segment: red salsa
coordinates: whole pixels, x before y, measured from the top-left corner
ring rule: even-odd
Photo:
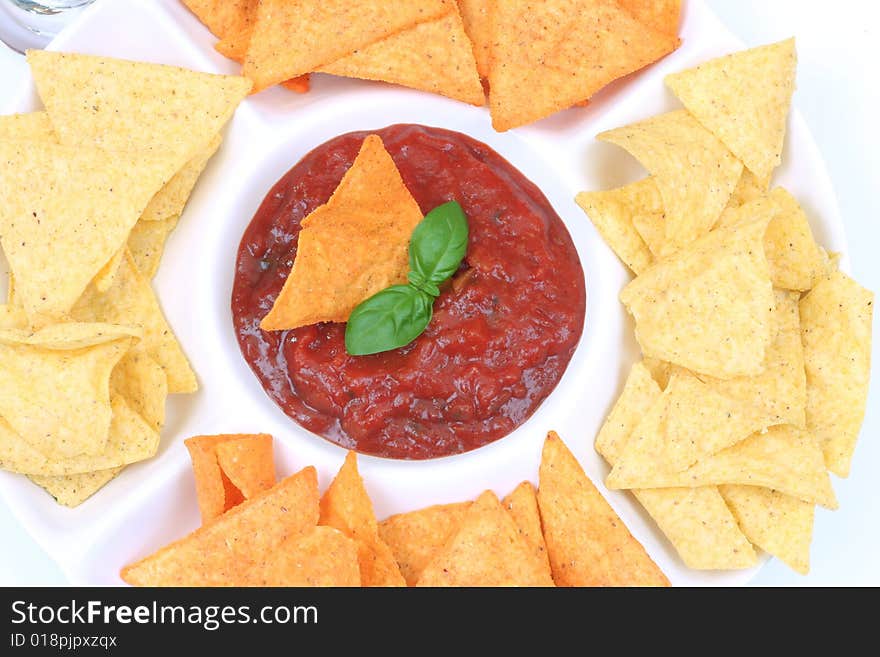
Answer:
[[[232,298],[233,321],[241,351],[271,399],[298,424],[346,448],[373,455],[402,459],[427,459],[469,451],[503,437],[525,421],[557,385],[581,337],[585,312],[585,284],[579,256],[563,223],[539,189],[489,147],[457,132],[416,125],[395,125],[377,131],[423,213],[449,200],[459,201],[468,216],[470,235],[466,261],[435,303],[433,318],[426,331],[407,347],[371,356],[348,356],[344,343],[345,324],[324,323],[287,331],[265,332],[258,325],[272,306],[295,260],[301,220],[328,200],[356,156],[367,131],[335,137],[309,153],[274,185],[246,230],[239,249]]]

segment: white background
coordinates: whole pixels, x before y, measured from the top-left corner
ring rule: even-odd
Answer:
[[[880,59],[880,4],[872,0],[720,0],[705,0],[734,33],[749,45],[757,45],[796,35],[799,58],[797,105],[801,109],[826,160],[837,193],[848,236],[853,273],[864,286],[880,292],[880,169],[880,76],[875,68]],[[817,513],[810,576],[800,577],[775,560],[765,566],[752,583],[759,585],[880,585],[880,434],[880,383],[875,380],[851,476],[846,480],[835,480],[835,488],[842,508],[834,513],[819,509]],[[0,585],[64,585],[64,575],[19,526],[7,508],[0,501]],[[16,87],[24,68],[23,60],[0,45],[0,106]],[[875,343],[879,343],[880,319],[874,329]]]

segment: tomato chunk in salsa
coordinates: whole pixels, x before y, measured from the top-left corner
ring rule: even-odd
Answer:
[[[316,147],[274,185],[245,231],[238,252],[232,299],[233,322],[242,353],[271,399],[298,424],[342,446],[365,454],[402,459],[428,459],[469,451],[507,435],[526,420],[557,385],[581,337],[585,312],[585,283],[579,256],[563,223],[538,188],[488,146],[457,132],[417,125],[395,125],[377,131],[348,133]],[[329,199],[369,134],[379,134],[423,213],[449,200],[459,201],[469,218],[470,238],[465,261],[434,305],[434,316],[426,331],[407,347],[371,356],[348,356],[344,343],[345,324],[324,323],[287,331],[265,332],[258,325],[269,311],[294,264],[301,220]]]

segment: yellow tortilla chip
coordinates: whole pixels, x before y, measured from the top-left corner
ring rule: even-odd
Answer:
[[[535,569],[546,572],[547,576],[552,578],[548,556],[542,528],[535,489],[531,482],[525,481],[520,484],[506,497],[502,501],[502,505],[512,517],[520,535],[525,541],[537,565]]]
[[[231,117],[238,105],[251,89],[251,82],[244,77],[209,74],[176,67],[88,55],[30,50],[27,57],[38,93],[50,116],[54,128],[62,144],[73,147],[96,147],[113,151],[134,151],[165,156],[174,155],[174,173],[207,146]]]
[[[378,526],[373,510],[372,504],[357,468],[357,454],[351,451],[346,456],[345,461],[339,472],[325,492],[320,502],[320,524],[336,528],[357,542],[357,548],[361,585],[369,587],[374,586],[405,586],[406,584],[391,550],[379,537]]]
[[[31,475],[64,476],[109,469],[147,459],[155,454],[159,444],[159,434],[131,409],[123,397],[113,394],[110,401],[112,413],[110,427],[102,453],[95,455],[79,455],[66,458],[48,457],[32,447],[0,419],[0,468]]]
[[[646,357],[641,361],[647,369],[654,380],[660,387],[661,391],[665,389],[671,376],[675,373],[679,371],[689,372],[689,370],[655,358]]]
[[[653,264],[654,259],[650,250],[634,224],[637,215],[659,215],[662,222],[663,210],[662,200],[656,185],[652,178],[645,179],[613,190],[594,192],[580,192],[575,200],[588,216],[605,241],[625,264],[636,274],[640,274]]]
[[[150,357],[161,365],[167,375],[168,393],[187,393],[196,391],[198,387],[195,375],[163,314],[157,298],[149,282],[138,272],[130,253],[126,252],[113,286],[103,295],[90,286],[71,311],[71,316],[78,321],[99,321],[141,327],[143,331],[142,345]]]
[[[460,16],[454,4],[451,11],[443,17],[421,23],[359,49],[342,58],[321,66],[317,71],[342,76],[387,82],[442,95],[474,105],[481,106],[485,104],[485,96],[471,48]]]
[[[815,242],[806,216],[796,200],[784,188],[776,188],[771,192],[770,197],[779,209],[777,216],[771,221],[766,234],[764,244],[774,286],[779,288],[802,291],[812,289],[827,272],[827,265],[819,246]]]
[[[54,476],[28,475],[29,479],[47,491],[61,505],[73,508],[81,504],[113,479],[122,471],[123,466],[114,468],[65,476]]]
[[[724,485],[719,488],[743,531],[754,544],[776,557],[797,572],[806,575],[809,571],[809,553],[812,536],[815,505],[767,488],[737,485]]]
[[[91,281],[121,247],[149,199],[174,173],[174,159],[126,153],[112,153],[88,147],[68,148],[45,142],[8,141],[0,143],[0,193],[4,201],[0,208],[0,241],[15,277],[17,303],[31,316],[39,314],[60,318],[69,310]]]
[[[166,240],[177,224],[180,219],[177,215],[161,221],[138,221],[130,232],[126,245],[130,252],[136,268],[145,279],[151,280],[157,273],[164,250]]]
[[[578,462],[555,432],[550,432],[544,445],[539,473],[538,500],[553,577],[557,586],[669,586],[668,580],[588,478]]]
[[[262,0],[259,4],[249,46],[245,57],[242,74],[254,81],[254,93],[283,81],[315,70],[370,44],[422,22],[429,21],[445,15],[452,9],[451,0],[423,0],[419,2],[395,3],[353,2],[349,0],[301,0],[293,4],[286,0]]]
[[[549,572],[534,557],[512,518],[504,509],[493,492],[487,490],[473,503],[463,517],[458,532],[434,557],[422,572],[417,585],[429,587],[460,586],[474,587],[497,586],[554,586]]]
[[[662,469],[678,472],[709,456],[729,447],[770,426],[785,423],[783,418],[769,413],[761,407],[722,394],[692,375],[685,373],[676,373],[671,378],[667,387],[662,394],[663,404],[652,407],[647,413],[660,412],[662,416],[657,425],[658,429],[656,439],[662,442],[662,459],[657,465]]]
[[[853,455],[866,408],[870,371],[873,303],[873,294],[841,272],[835,272],[821,282],[800,301],[801,334],[804,350],[807,390],[806,421],[808,430],[814,435],[824,454],[825,463],[829,470],[842,477],[848,476]]]
[[[111,422],[111,410],[109,380],[114,367],[131,347],[137,332],[129,328],[102,324],[59,324],[34,333],[24,330],[9,329],[0,331],[0,388],[5,392],[0,397],[0,417],[35,450],[50,459],[61,459],[82,455],[98,455],[104,450]]]
[[[682,0],[616,0],[619,4],[639,21],[655,30],[671,34],[677,34],[678,30],[681,10]]]
[[[821,451],[811,435],[790,425],[779,425],[752,436],[727,449],[706,458],[685,471],[676,473],[659,469],[657,465],[662,457],[662,450],[651,437],[656,430],[653,412],[634,431],[620,459],[614,466],[605,483],[610,489],[689,487],[726,484],[751,485],[774,489],[797,498],[832,509],[837,508],[837,502],[822,457]]]
[[[487,78],[490,70],[492,53],[492,14],[495,4],[494,0],[457,0],[459,11],[463,20],[464,28],[472,46],[478,72],[481,78]]]
[[[759,180],[769,180],[773,171],[780,163],[791,100],[795,88],[796,58],[794,38],[778,43],[742,51],[706,62],[695,68],[667,76],[666,83],[691,113],[732,151]]]
[[[636,320],[636,337],[645,356],[675,363],[693,371],[721,378],[758,374],[762,371],[766,348],[771,338],[771,317],[775,300],[762,242],[770,216],[765,215],[721,230],[715,230],[686,249],[656,264],[624,288],[619,297]]]
[[[358,561],[357,543],[334,528],[319,526],[308,529],[302,534],[289,537],[277,549],[266,555],[266,559],[248,578],[247,586],[272,587],[359,587],[361,583]]]
[[[44,111],[7,115],[0,115],[0,141],[15,140],[36,141],[57,142],[49,115]]]
[[[140,216],[140,221],[164,221],[181,215],[195,185],[208,162],[218,149],[223,138],[218,134],[192,158],[168,182],[165,186],[154,195]]]
[[[406,513],[391,516],[379,524],[379,536],[391,549],[408,586],[415,586],[426,566],[434,556],[457,532],[471,502],[464,502],[455,504],[437,505]]]
[[[735,569],[753,567],[757,562],[757,555],[735,520],[716,487],[706,486],[697,488],[633,489],[635,496],[669,540],[689,568],[708,570]],[[661,394],[661,389],[644,363],[635,363],[632,368],[620,397],[606,419],[596,439],[596,450],[613,466],[619,458],[630,436]]]
[[[95,276],[92,282],[99,292],[106,292],[113,284],[121,261],[124,256],[125,247],[123,244],[119,249],[99,271]]]
[[[314,211],[303,220],[293,268],[271,310],[260,325],[263,330],[284,330],[326,321],[344,322],[359,303],[391,285],[405,282],[408,269],[408,248],[411,233],[424,216],[404,183],[394,163],[378,135],[370,135],[365,140],[357,157],[328,202]]]
[[[665,253],[666,235],[665,215],[662,211],[657,213],[637,214],[632,217],[632,222],[635,229],[647,247],[653,260],[662,258]]]
[[[740,206],[763,197],[767,194],[767,184],[761,181],[750,171],[744,168],[742,175],[729,200],[728,208],[736,208]]]
[[[28,321],[24,311],[20,308],[11,304],[0,304],[0,330],[11,329],[18,329],[22,330],[28,328]]]
[[[679,110],[653,117],[635,124],[601,133],[598,139],[616,144],[627,150],[652,174],[659,190],[666,210],[665,235],[669,252],[679,249],[701,238],[708,233],[727,204],[742,174],[742,165],[722,143],[685,110]]]
[[[263,563],[277,553],[288,538],[300,535],[317,524],[318,516],[318,498],[317,475],[313,466],[283,480],[271,489],[241,504],[210,523],[151,555],[122,569],[120,575],[127,583],[138,586],[250,586],[263,584],[266,578],[261,571]]]
[[[775,290],[776,308],[771,315],[773,337],[766,350],[763,371],[757,375],[736,377],[727,380],[719,379],[704,375],[700,377],[712,390],[750,405],[757,409],[762,409],[769,416],[777,416],[800,428],[805,428],[806,386],[803,348],[800,329],[797,293],[780,290]]]
[[[132,410],[136,412],[152,427],[159,433],[164,425],[165,415],[165,404],[168,393],[167,377],[162,367],[147,354],[143,346],[139,344],[128,351],[113,370],[110,379],[110,391],[125,397]]]
[[[588,3],[574,3],[569,0],[555,0],[534,4],[524,3],[517,0],[497,0],[493,9],[492,48],[492,65],[489,73],[491,114],[494,129],[504,131],[540,119],[585,100],[612,81],[647,66],[677,48],[679,41],[676,36],[658,32],[641,23],[612,0],[598,0]]]

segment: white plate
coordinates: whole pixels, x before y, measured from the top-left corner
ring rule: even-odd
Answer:
[[[0,493],[21,523],[75,584],[119,584],[119,568],[190,532],[199,522],[193,482],[183,438],[203,433],[266,432],[274,434],[279,474],[288,474],[308,464],[316,465],[323,487],[341,465],[345,451],[295,425],[268,398],[242,358],[233,331],[229,307],[235,255],[243,231],[271,185],[313,147],[338,134],[404,122],[422,123],[461,131],[492,146],[541,188],[566,224],[581,257],[587,284],[587,314],[584,335],[559,386],[528,421],[506,438],[470,453],[426,462],[404,462],[360,456],[360,466],[379,517],[432,504],[470,499],[489,487],[503,496],[523,479],[536,480],[541,445],[547,430],[557,429],[620,516],[675,585],[732,585],[746,582],[757,571],[702,572],[686,569],[662,534],[628,493],[605,490],[602,483],[609,469],[593,449],[593,439],[638,353],[630,322],[616,295],[629,276],[572,199],[578,191],[602,189],[630,182],[644,175],[637,163],[615,146],[594,141],[595,134],[678,106],[662,83],[663,75],[743,47],[698,0],[689,1],[684,18],[681,48],[661,63],[603,92],[589,107],[568,110],[528,127],[500,135],[492,130],[487,111],[428,94],[380,84],[315,75],[311,92],[301,96],[276,87],[244,101],[229,125],[221,149],[206,169],[168,246],[155,285],[170,322],[198,374],[202,389],[195,395],[172,397],[159,452],[153,459],[127,468],[120,476],[75,510],[62,507],[24,477],[0,471]],[[232,73],[238,68],[212,50],[214,39],[176,0],[100,0],[52,43],[51,48],[184,66],[197,70]],[[828,249],[846,254],[845,238],[834,195],[821,156],[800,114],[792,113],[783,165],[776,180],[795,193],[811,218],[817,240]],[[41,107],[30,80],[3,113]],[[0,262],[0,289],[5,289],[5,264]]]

